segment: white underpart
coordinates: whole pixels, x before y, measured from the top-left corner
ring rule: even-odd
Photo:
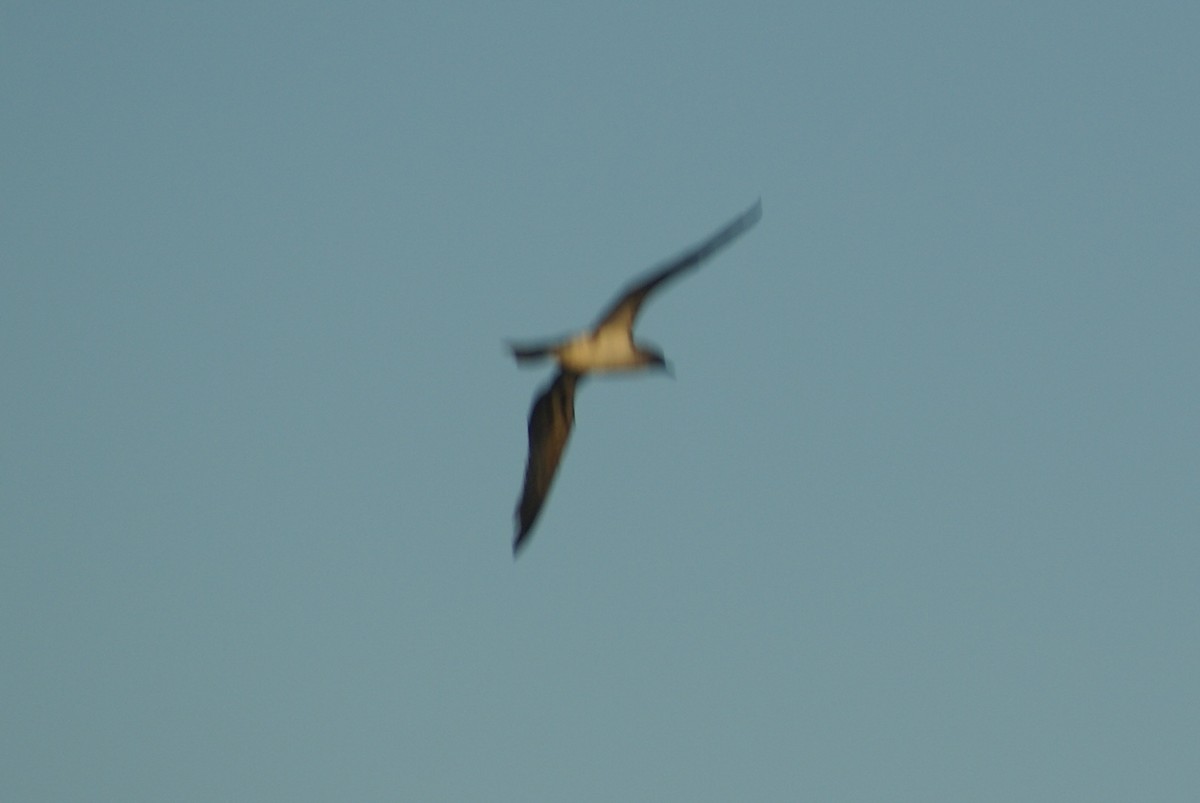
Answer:
[[[584,333],[572,339],[561,348],[558,354],[559,360],[564,367],[581,373],[629,370],[642,367],[644,362],[637,353],[627,329],[613,327],[606,327],[595,333]]]

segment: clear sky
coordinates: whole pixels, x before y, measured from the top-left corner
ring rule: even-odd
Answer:
[[[1200,790],[1200,5],[1196,2],[834,3],[7,3],[0,15],[0,350],[3,410],[0,450],[0,799],[7,801],[1132,801],[1196,801]],[[556,335],[591,322],[626,281],[703,238],[761,197],[760,225],[644,308],[639,333],[663,348],[677,375],[589,380],[577,396],[575,437],[530,547],[512,560],[512,514],[524,467],[528,405],[551,371],[516,368],[502,341]]]

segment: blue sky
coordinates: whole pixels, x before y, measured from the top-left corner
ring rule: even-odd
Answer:
[[[8,800],[218,801],[459,800],[1193,801],[1200,789],[1200,381],[1196,357],[1200,334],[1200,8],[1193,3],[145,4],[8,4],[1,13],[0,346],[5,382],[0,494],[1,798]],[[761,196],[764,219],[748,235],[645,307],[639,332],[665,349],[677,376],[591,380],[577,397],[576,431],[538,531],[518,562],[509,552],[529,403],[550,372],[516,368],[501,343],[562,333],[591,321],[628,279],[701,239]]]

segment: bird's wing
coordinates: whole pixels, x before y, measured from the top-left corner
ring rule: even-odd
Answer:
[[[753,226],[761,218],[761,199],[751,207],[705,241],[666,264],[631,282],[598,320],[596,329],[613,324],[631,330],[635,318],[646,297],[659,286],[689,269],[695,267]]]
[[[515,512],[516,530],[513,548],[515,556],[528,538],[547,497],[572,428],[574,417],[574,394],[579,375],[568,371],[560,371],[552,383],[542,392],[531,409],[528,425],[529,451],[523,490]]]

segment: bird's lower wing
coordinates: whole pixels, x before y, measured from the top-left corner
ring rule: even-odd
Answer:
[[[547,497],[572,428],[574,416],[574,392],[579,375],[563,370],[538,398],[531,409],[528,425],[529,452],[522,495],[515,510],[516,530],[513,548],[515,554],[522,548],[536,521]]]

